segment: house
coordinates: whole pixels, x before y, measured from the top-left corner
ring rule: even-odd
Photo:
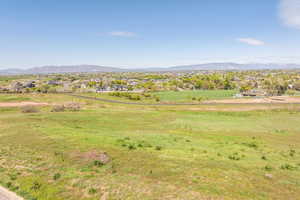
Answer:
[[[24,83],[23,87],[24,85],[24,88],[34,88],[36,86],[36,82],[34,81],[29,81],[25,83]]]
[[[13,92],[22,92],[23,87],[24,88],[22,83],[18,82],[15,82],[11,84],[9,90]]]
[[[253,89],[254,90],[247,91],[242,93],[242,96],[251,97],[262,96],[266,96],[266,92],[265,91]]]

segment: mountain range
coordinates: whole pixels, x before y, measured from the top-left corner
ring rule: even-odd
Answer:
[[[49,66],[35,67],[27,69],[19,69],[17,68],[0,70],[0,75],[11,75],[32,74],[47,74],[58,73],[56,74],[65,73],[85,73],[108,72],[151,72],[184,71],[211,70],[251,70],[274,69],[300,69],[300,64],[281,64],[271,63],[267,64],[263,63],[258,63],[242,64],[225,62],[223,63],[211,63],[192,65],[186,65],[178,66],[163,68],[140,68],[131,69],[102,66],[96,65],[75,65],[53,66]]]

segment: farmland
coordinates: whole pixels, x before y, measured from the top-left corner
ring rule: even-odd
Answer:
[[[244,111],[245,105],[175,106],[166,107],[125,105],[106,103],[90,100],[79,99],[61,94],[1,94],[0,102],[17,102],[26,101],[45,102],[50,104],[39,108],[39,113],[22,113],[18,107],[0,108],[0,150],[1,154],[0,171],[0,184],[28,199],[186,199],[297,199],[300,195],[300,150],[299,105],[278,105],[275,110],[271,105],[260,111],[260,105],[252,105],[252,110]],[[82,108],[78,111],[51,112],[54,103],[61,104],[67,102],[79,102]],[[95,155],[105,152],[111,160],[107,163],[98,163]],[[210,98],[218,98],[218,95]],[[210,111],[205,110],[209,106]]]

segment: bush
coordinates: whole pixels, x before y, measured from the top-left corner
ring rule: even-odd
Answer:
[[[53,180],[58,180],[61,176],[61,174],[60,173],[56,173],[55,175],[54,173]]]
[[[35,113],[39,112],[38,108],[34,106],[26,105],[27,106],[22,106],[21,108],[21,112],[24,113]]]
[[[136,149],[135,145],[134,144],[130,144],[128,147],[129,150],[133,150]]]
[[[94,194],[98,191],[94,188],[90,188],[88,193],[90,194]]]
[[[34,190],[39,190],[41,187],[42,186],[41,183],[37,182],[38,181],[35,181],[32,186],[31,189]]]
[[[94,166],[100,167],[104,165],[104,163],[98,160],[95,160],[93,164],[94,164]]]
[[[240,158],[243,156],[241,156],[236,152],[234,153],[233,154],[228,156],[229,159],[237,161],[242,159]]]
[[[280,166],[281,169],[286,170],[295,170],[297,167],[294,166],[289,164],[284,164]]]
[[[65,106],[63,105],[54,105],[51,111],[52,112],[61,112],[65,111]]]
[[[267,158],[264,154],[261,158],[263,160],[267,160]]]
[[[271,171],[273,168],[269,165],[267,165],[263,168],[267,171]]]
[[[156,146],[155,149],[156,150],[160,151],[161,149],[162,151],[162,147],[160,146]]]
[[[79,111],[81,108],[80,104],[76,102],[71,102],[67,103],[64,105],[65,109],[69,110],[70,111]]]

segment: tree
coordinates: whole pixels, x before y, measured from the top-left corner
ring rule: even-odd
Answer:
[[[300,91],[300,81],[299,81],[297,82],[293,85],[293,88],[298,91]]]

